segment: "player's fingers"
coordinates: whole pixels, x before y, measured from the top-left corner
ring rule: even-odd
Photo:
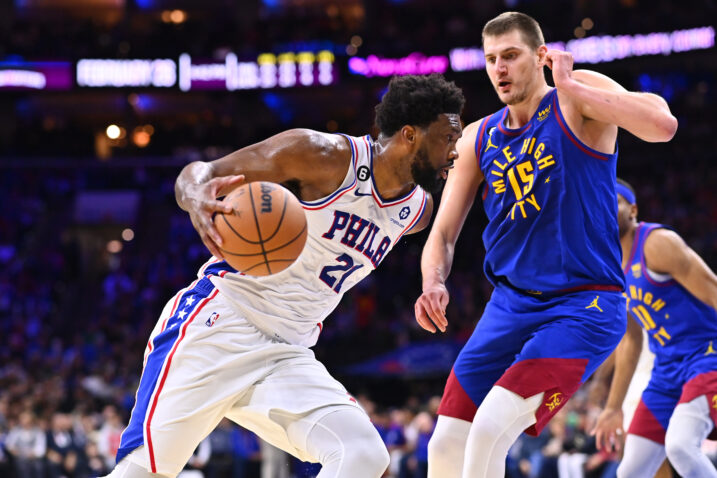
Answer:
[[[199,220],[201,224],[200,233],[205,243],[209,240],[216,244],[220,248],[223,244],[223,240],[221,236],[215,226],[211,215],[206,215]]]
[[[429,298],[427,301],[427,305],[426,309],[429,317],[438,327],[443,332],[445,332],[447,324],[447,319],[445,315],[445,308],[440,304],[439,300]]]
[[[596,448],[599,450],[603,449],[604,445],[604,434],[602,430],[603,429],[598,429],[595,431],[596,443]]]
[[[217,195],[218,197],[226,195],[234,189],[239,185],[245,181],[245,176],[240,174],[241,175],[234,175],[215,178],[217,190]]]
[[[218,212],[227,213],[231,213],[233,210],[232,206],[227,202],[215,200],[211,200],[203,202],[203,206],[205,210],[211,213]]]
[[[616,451],[620,451],[621,448],[623,443],[624,437],[624,432],[622,428],[618,428],[615,433],[616,433],[617,438],[615,441],[615,447]]]
[[[419,298],[414,307],[415,316],[416,320],[421,327],[426,330],[432,333],[437,332],[435,327],[429,318],[423,306],[420,302],[422,298]]]

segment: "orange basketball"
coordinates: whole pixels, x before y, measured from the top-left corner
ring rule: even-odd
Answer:
[[[258,181],[242,185],[223,199],[232,206],[233,212],[228,214],[218,213],[214,218],[215,225],[224,242],[221,249],[225,259],[235,270],[254,276],[263,276],[276,273],[289,267],[301,254],[307,239],[307,223],[305,213],[298,199],[289,191],[279,184]]]

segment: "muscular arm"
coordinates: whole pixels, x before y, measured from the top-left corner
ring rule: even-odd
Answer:
[[[614,353],[614,371],[605,409],[599,417],[593,431],[596,436],[596,444],[599,449],[605,448],[610,449],[612,445],[618,445],[616,434],[622,435],[623,419],[622,406],[636,367],[642,348],[642,330],[629,313],[628,316],[627,331]]]
[[[342,137],[304,129],[294,129],[279,134],[258,143],[248,146],[217,160],[209,162],[193,162],[184,167],[175,182],[175,195],[178,205],[188,213],[203,242],[214,256],[222,257],[220,250],[221,239],[213,224],[212,217],[215,212],[231,212],[231,207],[216,199],[230,191],[244,181],[267,181],[284,184],[302,199],[309,200],[320,198],[336,189],[344,178],[351,158],[351,149]]]
[[[689,247],[679,235],[673,231],[666,229],[657,229],[652,232],[645,241],[644,252],[646,263],[649,268],[656,272],[670,275],[689,292],[701,301],[717,310],[717,277],[697,253]]]
[[[628,91],[612,79],[596,72],[585,70],[573,71],[572,78],[576,80],[562,88],[565,94],[571,97],[582,115],[586,118],[605,123],[615,125],[628,131],[639,138],[649,142],[663,142],[671,140],[677,130],[677,121],[671,113],[668,105],[662,97],[651,93],[632,92]]]
[[[570,53],[557,50],[549,50],[545,57],[545,62],[551,69],[563,111],[571,128],[582,140],[586,137],[588,144],[594,143],[600,151],[606,151],[614,146],[616,135],[616,127],[621,127],[641,139],[651,142],[668,142],[675,134],[677,127],[677,120],[671,113],[667,104],[661,97],[648,93],[630,92],[608,77],[592,71],[584,70],[573,71],[573,59]]]
[[[444,284],[451,269],[455,244],[466,217],[473,203],[479,185],[483,179],[483,174],[479,168],[474,147],[480,121],[467,126],[457,144],[458,157],[455,162],[455,167],[450,171],[435,220],[423,250],[421,261],[423,292],[415,304],[416,319],[423,328],[431,332],[436,332],[435,324],[444,332],[446,324],[445,309],[448,302],[448,294]]]

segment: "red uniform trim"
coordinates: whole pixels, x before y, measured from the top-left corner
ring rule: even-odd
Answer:
[[[634,414],[628,430],[628,434],[632,434],[646,438],[659,444],[664,445],[665,433],[666,431],[654,415],[641,399]]]
[[[151,435],[151,423],[157,404],[161,392],[169,371],[174,353],[185,336],[187,328],[203,307],[217,295],[219,291],[216,289],[209,297],[205,298],[190,317],[184,324],[179,337],[175,343],[169,355],[158,387],[155,393],[146,423],[146,436],[152,474],[157,472]]]
[[[454,371],[452,368],[445,387],[443,396],[437,412],[438,414],[459,419],[470,422],[474,419],[477,409],[476,405],[467,394],[455,375]]]
[[[531,397],[544,391],[543,401],[535,412],[536,423],[524,431],[530,435],[537,436],[549,421],[565,404],[581,385],[588,359],[546,358],[521,360],[508,368],[495,385],[500,386],[516,393],[524,398]]]

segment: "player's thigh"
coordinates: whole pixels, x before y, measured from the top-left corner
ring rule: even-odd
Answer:
[[[368,417],[357,402],[337,380],[332,377],[323,365],[314,356],[312,351],[303,347],[293,347],[294,355],[287,359],[268,376],[249,390],[227,413],[227,417],[244,427],[254,432],[264,440],[304,461],[315,461],[319,458],[308,452],[307,440],[309,432],[325,416],[336,411],[348,408],[358,411],[364,426],[372,426]]]
[[[520,318],[520,311],[515,308],[516,299],[509,294],[515,294],[498,286],[494,291],[473,333],[458,355],[446,386],[442,408],[447,412],[445,403],[449,401],[459,404],[472,402],[477,408],[492,387],[514,360],[530,336],[532,327]],[[458,418],[472,420],[475,410],[465,412],[469,419],[455,413],[441,413]],[[461,408],[467,408],[461,404]]]
[[[267,338],[245,319],[234,312],[229,304],[220,295],[210,295],[205,307],[185,316],[189,319],[177,327],[161,333],[154,343],[160,344],[148,355],[129,426],[123,435],[123,445],[132,448],[145,444],[151,467],[159,471],[177,471],[183,467],[201,440],[211,432],[239,398],[255,384],[266,378],[288,354],[284,347]],[[174,332],[177,337],[163,337]]]
[[[680,387],[675,387],[672,389],[667,388],[658,383],[654,380],[651,380],[646,388],[643,392],[640,400],[628,429],[628,434],[630,434],[642,437],[664,446],[665,434],[671,417],[678,402],[680,394]]]

